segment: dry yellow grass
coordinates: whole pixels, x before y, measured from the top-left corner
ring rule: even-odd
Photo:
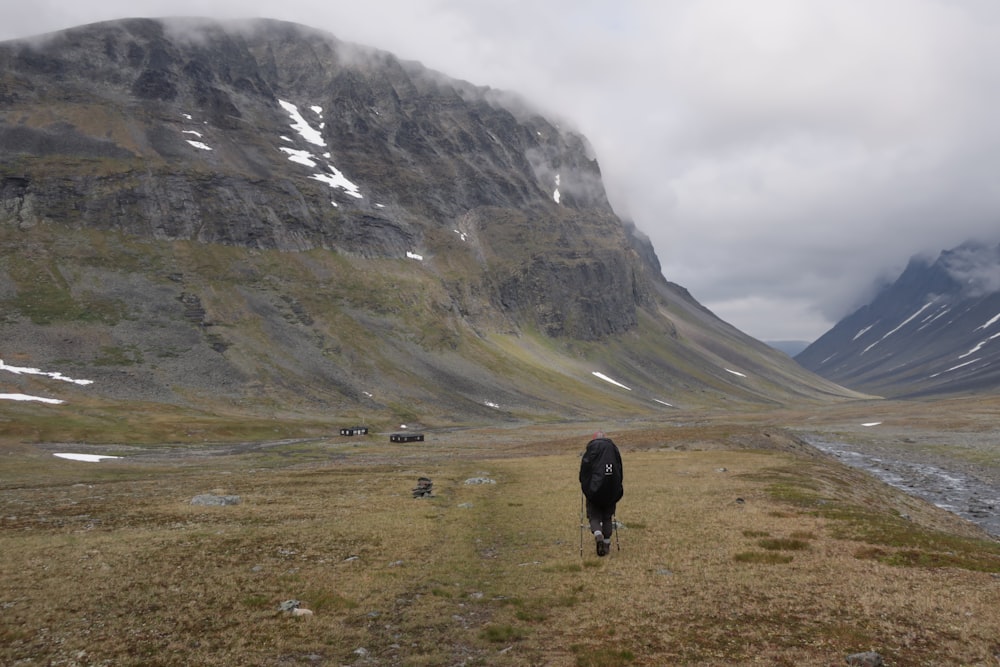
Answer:
[[[1000,646],[1000,548],[943,513],[819,457],[751,446],[771,438],[747,427],[702,427],[683,431],[650,429],[612,434],[623,448],[627,493],[619,509],[621,550],[599,560],[588,536],[580,557],[580,495],[575,479],[583,440],[563,427],[456,432],[407,447],[388,447],[380,437],[277,446],[224,457],[180,457],[93,464],[61,461],[34,447],[9,448],[0,467],[0,664],[9,665],[839,665],[849,653],[876,649],[895,667],[923,665],[996,665]],[[242,504],[226,507],[192,506],[192,496],[211,492],[241,495]],[[435,498],[413,499],[409,492],[421,474],[434,479]],[[297,599],[314,614],[299,619],[277,609],[287,599]],[[952,558],[942,567],[892,565],[920,557]],[[472,477],[490,477],[496,484],[464,484]]]

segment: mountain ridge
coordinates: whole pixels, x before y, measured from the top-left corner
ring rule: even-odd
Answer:
[[[969,242],[943,252],[935,259],[919,256],[913,257],[895,282],[887,286],[870,302],[842,320],[795,358],[802,365],[832,380],[862,391],[896,397],[994,391],[1000,386],[1000,345],[995,341],[1000,335],[1000,293],[997,278],[1000,265],[1000,247],[976,242]]]
[[[599,168],[586,139],[543,118],[512,96],[451,79],[383,52],[350,46],[314,29],[268,20],[242,21],[236,31],[214,21],[131,19],[84,26],[35,40],[0,43],[0,143],[0,232],[4,245],[0,290],[8,363],[69,366],[95,378],[94,394],[184,405],[282,406],[359,415],[429,415],[447,421],[612,411],[640,414],[670,405],[777,404],[786,401],[858,397],[807,372],[719,320],[679,286],[666,281],[648,238],[613,212],[604,192]]]

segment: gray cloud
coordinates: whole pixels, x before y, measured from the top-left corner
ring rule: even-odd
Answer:
[[[1000,246],[985,246],[974,243],[970,243],[957,249],[943,257],[943,265],[953,279],[963,286],[964,296],[971,298],[980,297],[1000,291]]]
[[[986,0],[666,0],[478,0],[369,0],[363,3],[313,0],[258,1],[110,0],[82,3],[69,0],[38,0],[26,6],[6,8],[0,38],[12,38],[94,21],[131,16],[206,15],[223,18],[268,17],[295,21],[328,31],[340,38],[383,49],[476,84],[515,91],[582,132],[594,146],[612,203],[650,236],[668,278],[687,287],[704,304],[744,331],[763,339],[813,339],[871,296],[873,286],[896,277],[914,253],[936,253],[972,238],[999,241],[1000,127],[994,121],[1000,90],[1000,4]]]

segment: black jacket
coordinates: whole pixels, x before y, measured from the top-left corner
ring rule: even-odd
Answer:
[[[582,458],[579,476],[582,491],[588,500],[600,506],[612,506],[623,497],[623,475],[621,454],[616,446],[610,438],[598,438],[589,442]]]

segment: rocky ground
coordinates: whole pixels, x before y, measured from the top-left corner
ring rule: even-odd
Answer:
[[[930,502],[977,524],[996,537],[1000,537],[1000,432],[997,428],[997,399],[987,396],[923,402],[888,401],[864,402],[838,409],[820,416],[811,415],[793,427],[797,435],[816,448],[837,458],[847,465],[865,470],[880,480]]]
[[[834,456],[847,465],[865,470],[880,480],[930,502],[977,524],[995,537],[1000,538],[1000,484],[995,469],[971,464],[945,455],[916,450],[901,451],[897,448],[836,441],[825,436],[806,436],[810,445]]]

